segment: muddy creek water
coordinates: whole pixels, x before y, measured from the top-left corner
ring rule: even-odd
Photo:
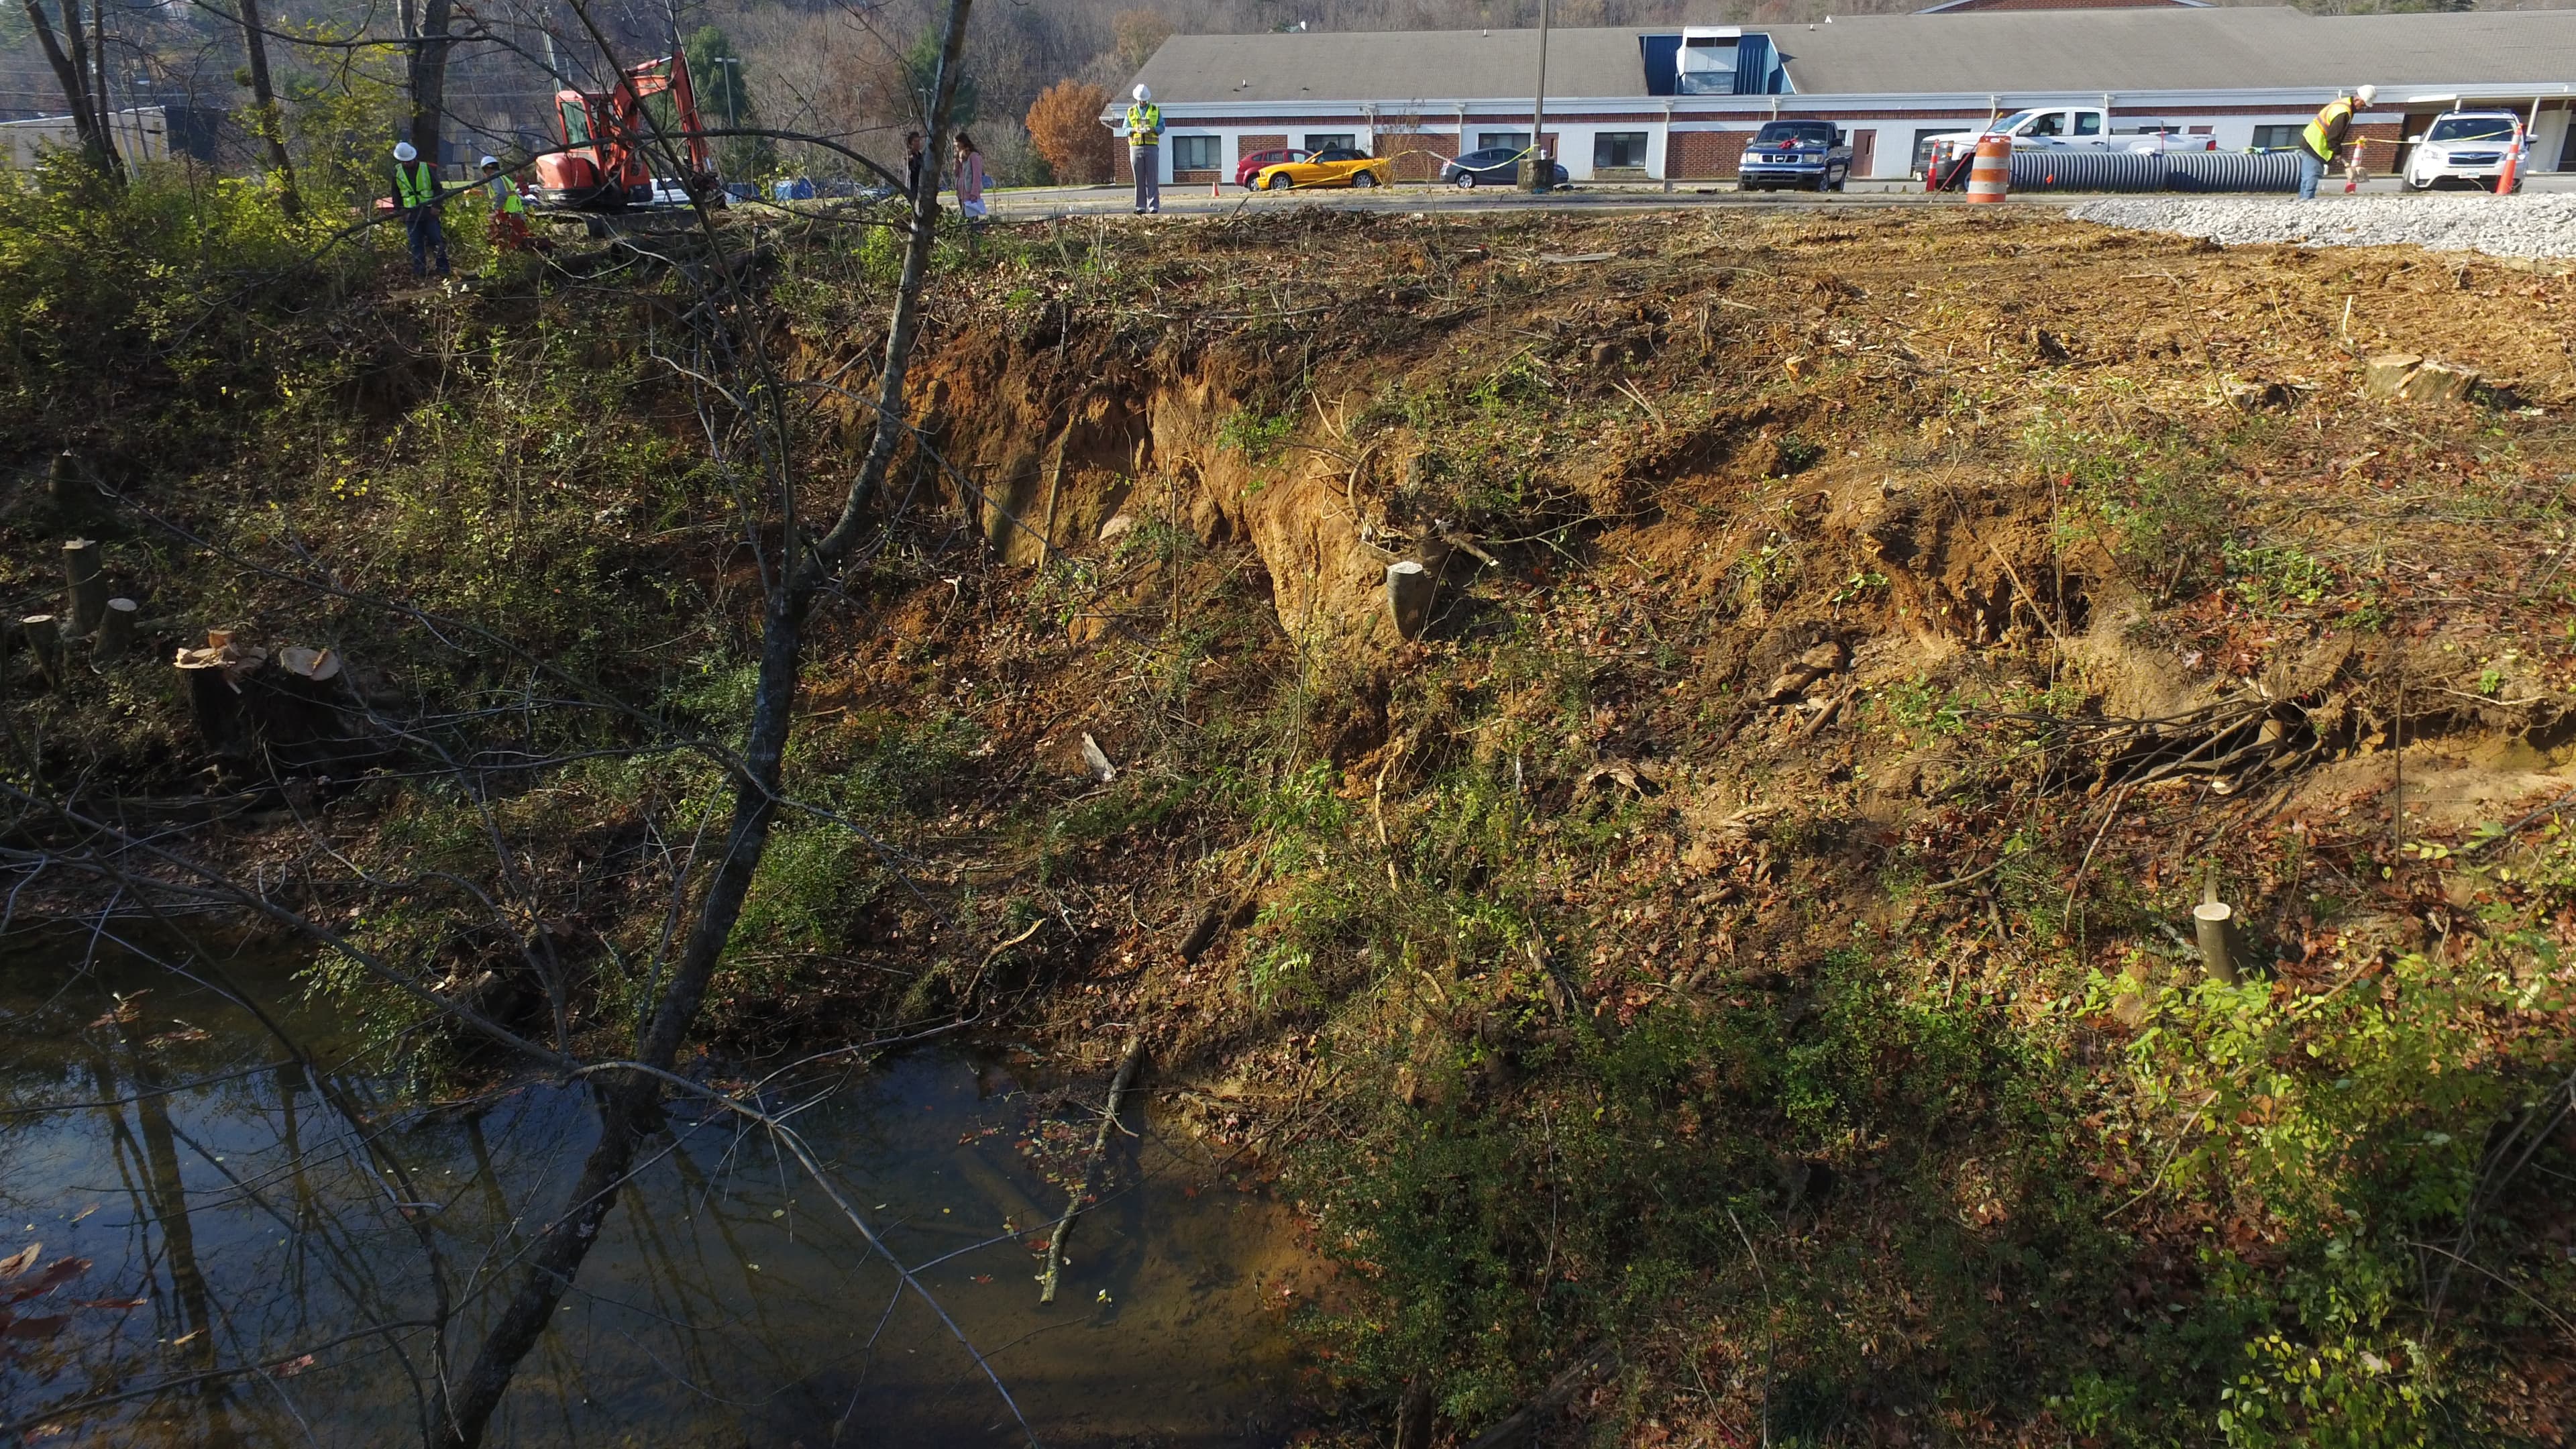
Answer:
[[[610,1217],[554,1327],[521,1369],[486,1443],[517,1446],[1011,1445],[1260,1445],[1285,1439],[1294,1368],[1282,1311],[1298,1267],[1284,1210],[1234,1161],[1168,1126],[1149,1092],[1122,1113],[1098,1201],[1075,1227],[1056,1304],[1037,1303],[1042,1239],[1094,1135],[1106,1076],[1053,1080],[1009,1048],[934,1046],[860,1066],[805,1069],[759,1099],[791,1119],[842,1190],[992,1365],[1028,1430],[952,1333],[765,1132],[683,1104]],[[420,1442],[443,1293],[452,1372],[460,1374],[532,1234],[557,1210],[596,1129],[581,1090],[534,1084],[455,1105],[421,1107],[366,1071],[353,1034],[273,965],[227,976],[332,1070],[323,1076],[289,1064],[276,1036],[218,989],[152,967],[88,961],[76,950],[0,963],[0,1261],[33,1251],[0,1300],[71,1258],[51,1291],[15,1304],[0,1352],[0,1444],[374,1445]]]

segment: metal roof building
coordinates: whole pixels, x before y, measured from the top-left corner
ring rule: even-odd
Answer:
[[[2378,86],[2378,105],[2359,120],[2374,170],[2391,169],[2399,143],[2455,97],[2509,104],[2532,115],[2539,165],[2566,164],[2569,98],[2576,97],[2576,10],[2319,16],[2294,9],[2162,5],[2061,10],[1966,9],[1842,18],[1793,27],[1556,29],[1548,34],[1546,124],[1551,149],[1576,178],[1694,180],[1730,176],[1744,139],[1770,116],[1830,116],[1851,130],[1859,175],[1904,176],[1917,162],[1922,138],[1979,125],[1995,114],[2050,105],[2101,107],[2116,131],[2158,130],[2211,139],[2222,149],[2283,144],[2328,98],[2366,82]],[[1407,174],[1435,174],[1439,158],[1490,144],[1526,145],[1539,59],[1535,30],[1306,33],[1174,36],[1140,69],[1167,118],[1166,180],[1231,179],[1236,156],[1334,139],[1404,157]]]

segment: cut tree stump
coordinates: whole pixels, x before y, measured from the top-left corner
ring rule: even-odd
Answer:
[[[1438,579],[1420,560],[1401,560],[1387,566],[1385,580],[1389,616],[1400,637],[1410,640],[1419,638],[1428,624]]]
[[[2416,354],[2388,353],[2370,356],[2365,363],[2364,392],[2366,397],[2380,399],[2395,397],[2415,368],[2423,359]]]
[[[2195,935],[2205,974],[2216,981],[2231,985],[2238,981],[2230,950],[2230,925],[2233,914],[2231,907],[2221,902],[2206,901],[2194,908]]]
[[[2476,370],[2409,353],[2376,354],[2366,359],[2363,392],[2367,398],[2427,403],[2449,403],[2464,400],[2481,378]]]
[[[139,619],[139,604],[130,598],[116,597],[106,601],[94,645],[94,661],[103,665],[118,661],[132,652]]]
[[[68,526],[96,517],[102,512],[100,497],[78,455],[67,451],[55,455],[48,467],[46,493],[58,523]]]
[[[172,663],[180,673],[194,724],[201,740],[211,752],[221,755],[238,754],[246,738],[245,710],[238,676],[265,663],[266,651],[236,645],[229,630],[209,630],[205,648],[180,648]]]
[[[1409,1381],[1399,1401],[1394,1439],[1396,1449],[1431,1449],[1436,1407],[1427,1377],[1418,1376]]]
[[[207,647],[179,650],[173,663],[183,676],[200,739],[213,754],[248,763],[253,770],[282,780],[317,774],[350,777],[392,753],[385,739],[368,731],[365,708],[351,688],[335,651],[291,646],[274,651],[238,643],[228,631],[209,630]]]
[[[2428,359],[2417,367],[2401,389],[2400,396],[2408,401],[2428,403],[2452,403],[2465,399],[2480,377],[2475,370]]]
[[[49,682],[55,681],[60,673],[61,630],[56,616],[49,614],[35,614],[21,617],[20,631],[33,656],[39,673]]]
[[[75,537],[61,545],[70,605],[70,618],[64,633],[67,639],[86,638],[97,629],[106,611],[108,588],[100,569],[99,545],[93,540]]]

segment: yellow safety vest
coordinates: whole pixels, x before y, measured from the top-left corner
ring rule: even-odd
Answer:
[[[2347,98],[2338,98],[2323,108],[2304,130],[2303,141],[2307,149],[2321,160],[2331,161],[2342,138],[2334,129],[2349,121],[2354,112],[2354,104]]]
[[[518,214],[524,213],[524,205],[518,190],[506,174],[496,174],[486,180],[485,185],[492,192],[496,205],[495,209],[501,213]]]
[[[431,204],[438,199],[438,186],[434,167],[426,161],[408,164],[397,164],[396,173],[398,200],[403,207],[408,208]]]
[[[1149,102],[1138,105],[1131,105],[1126,112],[1126,122],[1132,144],[1141,145],[1157,144],[1158,135],[1163,126],[1159,106]]]

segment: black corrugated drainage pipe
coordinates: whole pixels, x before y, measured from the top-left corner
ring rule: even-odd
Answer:
[[[2017,152],[2012,160],[2012,190],[2103,192],[2292,192],[2297,188],[2298,162],[2295,153],[2179,152],[2161,156],[2100,151],[2065,150]]]

